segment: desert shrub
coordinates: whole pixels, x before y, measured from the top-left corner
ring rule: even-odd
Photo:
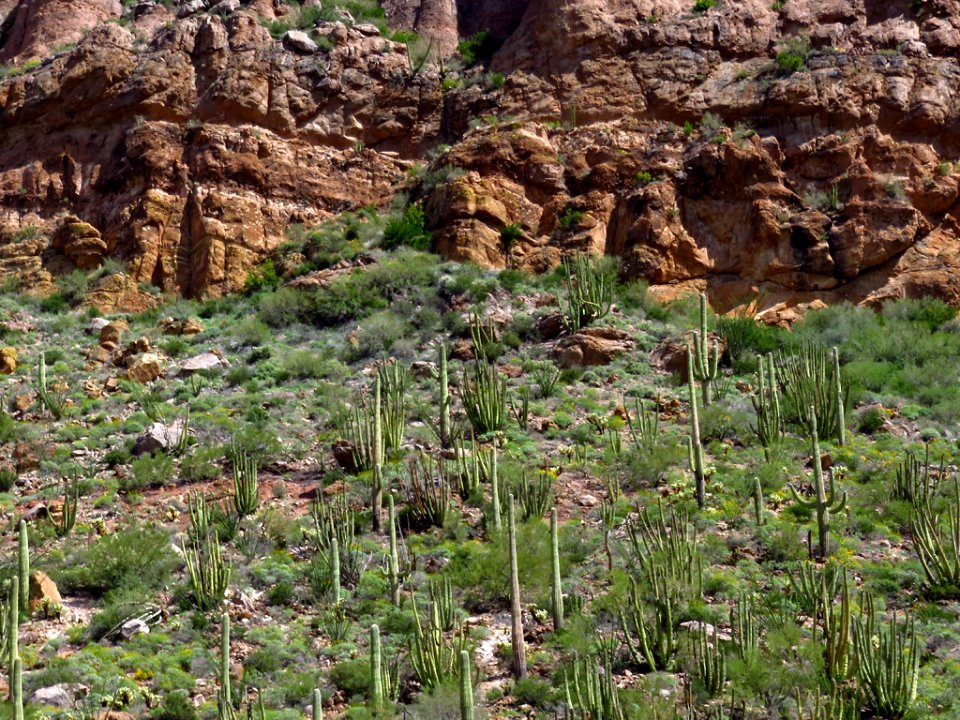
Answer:
[[[270,338],[271,334],[269,329],[265,323],[255,316],[251,316],[246,317],[234,324],[231,333],[241,347],[253,347],[265,344]]]
[[[245,292],[252,293],[267,289],[274,289],[278,287],[281,281],[272,260],[268,258],[264,262],[248,271],[244,287]]]
[[[313,311],[313,302],[309,293],[290,287],[283,287],[271,293],[265,293],[260,297],[258,305],[258,317],[270,327],[277,328],[285,327],[298,322],[309,322]]]
[[[289,352],[282,360],[282,366],[289,376],[300,379],[314,379],[326,376],[328,359],[316,352],[303,349],[296,349]]]
[[[422,251],[429,251],[432,240],[432,234],[426,230],[426,217],[422,207],[411,203],[406,208],[400,218],[393,218],[388,221],[384,230],[381,246],[387,250],[405,246]]]
[[[168,534],[160,529],[149,527],[132,527],[99,538],[91,544],[76,551],[69,559],[59,579],[61,587],[69,591],[82,591],[100,593],[123,589],[155,589],[169,580],[169,575],[179,562],[172,549]]]
[[[126,492],[139,491],[148,488],[159,488],[171,482],[174,476],[174,464],[172,458],[162,453],[142,456],[132,462],[131,469],[131,475],[121,478],[119,484],[121,490]]]
[[[155,708],[149,716],[149,720],[198,720],[199,716],[197,712],[189,698],[189,693],[182,691],[177,691],[164,695],[162,706]]]
[[[858,431],[867,434],[872,434],[882,429],[886,419],[884,412],[879,407],[871,407],[860,413],[857,423]]]
[[[218,462],[223,456],[222,447],[197,445],[181,459],[180,474],[181,479],[187,482],[201,482],[218,478],[221,472]]]
[[[360,359],[390,352],[396,342],[409,335],[411,328],[406,319],[389,308],[376,313],[363,321],[355,334],[356,342],[351,353],[352,359]]]
[[[57,278],[56,283],[58,293],[70,307],[75,307],[81,303],[85,298],[89,285],[87,274],[80,270],[75,270]]]
[[[465,39],[458,43],[457,50],[463,60],[466,67],[471,67],[479,62],[486,63],[501,46],[503,41],[493,36],[487,31],[481,31],[470,37]]]
[[[723,340],[726,348],[725,353],[736,373],[755,369],[756,363],[755,356],[774,351],[780,347],[782,330],[759,323],[750,317],[721,317],[717,318],[716,325],[717,331]],[[754,357],[747,358],[748,353]]]
[[[807,61],[812,51],[809,41],[805,38],[796,37],[790,39],[776,55],[776,64],[781,71],[788,73],[792,73],[800,70],[805,67]]]

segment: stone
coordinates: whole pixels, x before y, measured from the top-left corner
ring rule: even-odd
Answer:
[[[163,376],[165,372],[166,362],[164,358],[156,353],[147,352],[141,354],[132,360],[127,369],[125,375],[126,378],[141,384],[145,384],[153,381]]]
[[[151,423],[137,439],[131,454],[135,456],[153,453],[159,451],[167,451],[176,447],[180,441],[185,428],[185,422],[181,417],[169,424],[158,422]]]
[[[410,371],[413,376],[418,379],[439,377],[439,371],[436,363],[428,361],[413,361],[410,366]]]
[[[181,4],[177,12],[177,18],[183,18],[205,10],[207,6],[206,0],[189,0]]]
[[[78,701],[86,695],[88,688],[78,683],[61,683],[51,686],[37,689],[30,697],[30,703],[38,706],[66,709],[74,707]]]
[[[375,25],[371,23],[361,23],[353,25],[353,29],[365,36],[370,37],[376,37],[381,35],[379,28]]]
[[[60,617],[63,603],[56,584],[48,575],[41,571],[34,571],[29,578],[29,612],[31,616],[41,615],[45,617]]]
[[[210,7],[210,12],[224,15],[228,15],[237,11],[241,8],[240,0],[221,0],[214,5]]]
[[[120,346],[123,331],[127,328],[124,327],[125,323],[113,323],[111,322],[101,328],[99,332],[99,345],[103,348],[109,350],[113,350]]]
[[[307,54],[313,54],[319,49],[316,43],[311,39],[307,33],[299,30],[289,30],[284,34],[283,39],[284,44],[296,52]]]
[[[219,352],[213,351],[209,351],[188,359],[182,363],[179,372],[179,376],[188,376],[201,371],[206,371],[219,370],[229,366],[229,364],[223,356]]]
[[[595,366],[610,364],[617,355],[633,349],[635,344],[627,333],[611,328],[586,328],[560,341],[556,351],[561,366],[565,368]]]
[[[204,331],[204,326],[199,320],[193,319],[176,319],[172,317],[168,317],[161,319],[158,323],[158,327],[164,335],[180,336],[185,335],[193,335],[198,334]]]
[[[7,375],[13,374],[16,370],[18,366],[18,354],[16,348],[12,347],[5,347],[0,350],[0,374]]]
[[[87,334],[99,336],[100,333],[103,328],[111,324],[111,321],[103,317],[95,317],[88,323],[86,330]]]
[[[124,623],[120,629],[120,634],[126,641],[138,635],[145,635],[150,633],[150,628],[145,621],[138,618],[133,618]]]

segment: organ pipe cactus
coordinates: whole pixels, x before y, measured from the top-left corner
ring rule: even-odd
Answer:
[[[243,451],[236,450],[233,455],[234,507],[238,516],[243,517],[254,514],[259,504],[258,493],[258,469],[256,460]]]
[[[706,475],[704,457],[701,441],[694,372],[693,347],[688,345],[688,394],[690,405],[690,412],[691,434],[688,438],[688,454],[689,464],[695,480],[695,495],[698,507],[703,508],[705,504],[705,487]]]
[[[612,285],[596,258],[578,253],[573,259],[565,258],[563,263],[564,271],[564,282],[566,293],[566,303],[563,313],[564,323],[569,331],[576,332],[595,321],[604,317],[609,313],[612,300]]]
[[[62,511],[59,520],[53,520],[55,534],[61,538],[67,537],[73,529],[76,523],[78,505],[79,503],[79,487],[78,483],[74,482],[65,485],[64,489]]]
[[[911,710],[916,697],[919,668],[919,647],[913,619],[909,618],[899,621],[895,613],[885,628],[878,620],[872,597],[866,593],[862,599],[860,616],[853,619],[853,642],[858,680],[870,708],[877,716],[894,720],[900,720]]]
[[[507,416],[506,407],[507,385],[506,378],[501,377],[494,364],[478,359],[463,371],[461,386],[461,397],[465,412],[475,434],[480,435],[499,431],[503,428]]]
[[[14,720],[24,720],[24,705],[22,679],[22,663],[19,656],[14,660],[13,667],[13,671],[10,677],[11,691],[11,696],[14,713]]]
[[[838,687],[848,680],[852,669],[850,643],[851,605],[849,587],[846,570],[844,570],[840,604],[838,608],[832,601],[832,595],[828,589],[826,578],[822,577],[822,595],[821,606],[824,611],[823,622],[824,674],[834,687]]]
[[[914,546],[924,571],[927,590],[935,595],[956,597],[960,592],[960,481],[954,478],[954,499],[943,516],[934,513],[927,502],[919,503],[914,510],[913,529]]]
[[[723,691],[726,681],[726,663],[725,656],[720,646],[720,639],[715,633],[712,642],[708,639],[708,634],[706,628],[702,626],[696,634],[694,654],[696,658],[697,674],[708,696],[712,698],[717,696]]]
[[[817,427],[817,419],[812,407],[809,413],[813,450],[813,480],[815,495],[811,500],[803,500],[794,487],[789,487],[795,501],[802,506],[816,513],[818,529],[818,554],[821,559],[825,559],[829,549],[829,541],[830,519],[831,515],[842,512],[846,506],[847,496],[846,492],[838,492],[836,478],[838,469],[831,467],[829,474],[829,489],[825,484]]]
[[[707,301],[705,293],[701,293],[699,299],[699,331],[693,331],[693,368],[696,379],[701,383],[701,387],[704,406],[710,406],[713,401],[713,384],[719,376],[719,342],[713,338],[712,347],[707,328]]]
[[[551,552],[552,570],[551,579],[552,601],[552,617],[555,631],[560,631],[563,627],[564,612],[563,603],[563,596],[561,580],[559,548],[558,537],[558,522],[557,511],[555,507],[551,509],[550,518]]]
[[[760,359],[758,373],[758,392],[750,397],[757,416],[757,424],[753,429],[763,447],[766,460],[770,460],[769,448],[779,442],[783,435],[783,420],[781,411],[778,382],[772,353],[768,353],[765,357]]]
[[[14,575],[11,580],[8,608],[8,626],[7,630],[8,640],[7,648],[8,654],[7,668],[9,677],[13,677],[16,664],[19,660],[19,619],[20,607],[19,598],[20,594],[18,577]],[[11,681],[10,696],[12,700],[13,683]]]
[[[398,547],[395,505],[393,495],[389,493],[388,498],[389,547],[388,570],[392,604],[396,607],[400,607],[400,589],[401,585],[399,556]]]
[[[742,594],[738,598],[734,607],[730,612],[730,622],[732,630],[732,636],[735,650],[742,662],[749,663],[758,657],[759,647],[759,629],[756,619],[753,603],[746,595]]]
[[[472,685],[471,666],[469,653],[464,649],[460,654],[460,712],[461,720],[473,720],[474,716],[474,702]]]
[[[511,593],[511,627],[512,649],[512,664],[513,674],[516,679],[524,678],[527,673],[525,641],[524,643],[518,560],[516,545],[515,511],[513,494],[508,497],[508,523]]]
[[[203,612],[218,607],[222,602],[229,583],[231,570],[222,560],[219,539],[215,530],[202,537],[193,539],[190,548],[183,546],[183,551],[196,607]]]
[[[383,441],[383,449],[398,450],[402,445],[405,425],[406,403],[406,392],[409,379],[405,369],[400,363],[393,362],[381,364],[378,369],[378,376],[381,386],[381,414]]]
[[[384,700],[382,676],[381,653],[381,648],[379,628],[377,624],[372,624],[370,630],[370,700],[374,710],[378,711],[382,709],[384,705]]]
[[[451,414],[451,399],[449,389],[447,352],[445,345],[441,343],[439,350],[439,440],[442,447],[449,448],[452,443]]]
[[[677,646],[677,642],[674,625],[675,609],[675,601],[672,592],[666,584],[664,576],[657,575],[654,582],[653,620],[647,620],[644,604],[641,599],[636,579],[631,578],[627,608],[620,606],[618,613],[628,651],[635,664],[647,667],[651,672],[670,671],[673,667]]]
[[[615,682],[609,655],[604,655],[602,662],[597,656],[589,660],[579,657],[575,659],[572,680],[565,675],[565,688],[567,712],[565,716],[577,720],[625,720],[626,716],[620,701],[619,690]]]

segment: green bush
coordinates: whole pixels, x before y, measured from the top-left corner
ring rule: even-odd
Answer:
[[[480,62],[487,63],[501,46],[503,41],[493,36],[487,31],[480,31],[473,36],[465,39],[458,43],[457,51],[463,59],[465,66],[469,68]]]
[[[58,581],[62,589],[98,593],[127,589],[155,589],[169,581],[169,576],[179,562],[172,549],[170,537],[163,530],[149,527],[132,527],[99,538],[94,542],[71,555]]]
[[[131,475],[120,479],[119,486],[121,490],[127,492],[138,491],[148,488],[158,488],[170,483],[174,476],[174,464],[172,458],[162,453],[152,455],[145,455],[134,460],[131,467]]]
[[[778,52],[776,56],[776,63],[779,69],[784,72],[789,73],[797,72],[805,67],[807,60],[812,51],[809,42],[806,38],[799,38],[795,37],[788,40],[783,49]]]
[[[249,270],[244,287],[245,292],[252,293],[266,289],[274,289],[278,287],[281,281],[276,271],[273,261],[269,258],[259,265]]]
[[[405,246],[422,251],[429,251],[432,241],[432,234],[426,230],[426,217],[422,208],[414,204],[409,204],[400,218],[393,218],[388,221],[384,230],[381,246],[385,249],[392,249]]]

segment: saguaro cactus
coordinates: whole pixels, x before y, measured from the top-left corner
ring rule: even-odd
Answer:
[[[389,547],[388,571],[390,584],[391,596],[391,602],[396,607],[400,607],[400,575],[395,506],[393,495],[389,493],[388,498]]]
[[[527,673],[526,659],[522,620],[522,610],[520,593],[519,572],[516,545],[515,512],[513,496],[511,493],[508,500],[508,522],[511,588],[512,663],[514,677],[518,679],[525,677]]]
[[[218,720],[233,720],[236,716],[233,706],[230,672],[230,621],[228,613],[224,613],[221,617],[220,669],[220,686],[217,699],[218,709]]]
[[[335,604],[339,603],[341,595],[340,580],[340,568],[339,543],[336,537],[333,537],[331,541],[330,554],[330,572],[331,576],[333,600]]]
[[[831,514],[839,513],[843,511],[846,505],[847,495],[845,491],[838,494],[836,486],[836,468],[832,467],[829,474],[829,489],[825,487],[816,416],[811,407],[810,412],[810,428],[812,437],[813,453],[813,480],[815,492],[815,497],[809,500],[805,500],[799,496],[795,488],[791,487],[791,492],[795,501],[806,508],[816,512],[818,528],[818,554],[821,559],[825,559],[828,553],[830,521]]]
[[[840,368],[838,347],[834,346],[832,350],[833,371],[835,380],[834,387],[836,395],[835,399],[836,407],[838,444],[842,446],[845,445],[845,420],[844,401]]]
[[[555,507],[551,509],[550,529],[551,537],[552,583],[552,611],[554,630],[558,631],[562,629],[564,612],[563,603],[563,596],[561,582],[560,563],[558,541],[558,522],[557,511]]]
[[[322,701],[320,689],[314,689],[312,697],[311,714],[312,720],[322,720],[323,716],[322,709]]]
[[[379,373],[374,382],[374,407],[373,468],[373,483],[371,493],[372,521],[374,532],[379,532],[381,528],[382,490],[382,468],[384,448],[382,431],[381,404],[381,381]]]
[[[705,293],[700,293],[700,330],[693,333],[694,362],[693,367],[697,379],[701,384],[704,406],[711,406],[713,398],[712,386],[719,374],[719,345],[717,339],[713,340],[711,354],[711,345],[707,327],[707,302]]]
[[[18,538],[19,542],[18,564],[19,584],[19,599],[21,609],[25,610],[28,608],[29,596],[30,556],[27,523],[22,519],[19,524]]]
[[[15,670],[15,666],[19,659],[18,639],[19,635],[19,577],[13,576],[11,580],[8,616],[8,661],[7,665],[8,675],[12,679]],[[10,698],[13,699],[13,684],[11,680],[10,687]]]
[[[703,508],[705,504],[705,467],[703,450],[700,437],[699,418],[695,385],[694,369],[693,348],[688,345],[688,390],[690,410],[691,434],[688,438],[688,455],[690,467],[694,475],[696,500],[699,507]]]
[[[370,702],[375,711],[382,709],[384,697],[383,693],[381,648],[379,628],[377,624],[372,624],[370,630]]]
[[[449,391],[448,368],[446,345],[441,343],[439,351],[439,409],[440,413],[439,422],[439,438],[441,446],[445,448],[450,447],[452,440],[450,414],[451,400]]]
[[[469,654],[466,650],[460,652],[460,704],[461,720],[473,720],[474,716],[474,704],[471,673],[471,666]]]
[[[15,660],[13,666],[13,672],[10,679],[11,685],[11,694],[14,712],[14,720],[24,720],[23,692],[22,681],[22,662],[18,655]]]
[[[765,520],[764,515],[764,511],[762,487],[758,477],[754,477],[753,497],[755,518],[757,525],[760,526],[764,525]]]

